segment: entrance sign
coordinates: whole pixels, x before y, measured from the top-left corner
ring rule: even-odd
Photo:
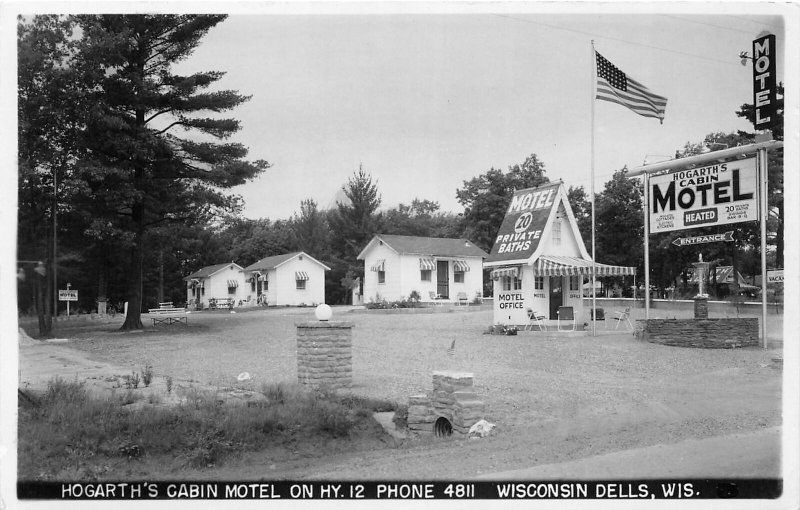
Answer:
[[[756,158],[712,164],[704,167],[681,170],[658,176],[654,176],[649,179],[649,220],[651,233],[658,233],[697,227],[730,224],[751,221],[758,221],[758,175],[756,167]]]
[[[64,290],[58,289],[58,301],[78,301],[78,290],[69,290],[71,289]]]
[[[776,67],[777,58],[776,51],[775,36],[770,34],[753,41],[753,89],[755,114],[754,119],[754,126],[756,130],[771,129],[777,119],[777,106]]]
[[[716,242],[730,242],[734,241],[733,236],[733,231],[728,231],[721,234],[716,234],[701,236],[681,238],[678,238],[672,241],[672,244],[678,246],[683,246],[707,243]]]
[[[771,270],[767,271],[767,283],[784,283],[784,269],[778,269],[776,270]]]

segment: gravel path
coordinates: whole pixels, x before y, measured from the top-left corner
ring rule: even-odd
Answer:
[[[491,310],[430,314],[401,314],[347,313],[335,308],[334,320],[353,321],[353,393],[405,403],[408,396],[431,390],[431,371],[446,369],[474,372],[475,390],[486,404],[486,419],[497,425],[497,435],[480,441],[411,440],[395,449],[280,466],[280,474],[289,478],[439,478],[476,476],[483,473],[557,462],[626,449],[769,428],[781,424],[781,371],[771,361],[780,351],[753,348],[734,350],[709,350],[674,348],[639,341],[629,333],[602,334],[598,337],[545,335],[524,332],[516,336],[494,336],[481,334],[491,322]],[[58,347],[81,350],[92,358],[134,371],[152,363],[156,375],[206,385],[224,387],[236,385],[236,375],[246,371],[253,377],[247,384],[258,389],[263,382],[296,381],[295,323],[313,319],[313,309],[272,309],[238,313],[212,312],[190,314],[189,325],[147,327],[143,333],[118,333],[115,323],[61,331],[71,341]],[[213,475],[252,478],[275,475],[274,467],[262,467],[256,455]],[[447,356],[447,349],[455,339],[455,356]]]

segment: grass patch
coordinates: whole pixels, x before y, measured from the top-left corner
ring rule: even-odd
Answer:
[[[169,459],[181,468],[203,469],[215,467],[243,451],[258,451],[271,448],[291,449],[300,442],[312,444],[338,444],[344,449],[365,433],[377,437],[380,433],[372,424],[371,413],[377,408],[386,409],[390,403],[356,397],[340,397],[326,390],[307,391],[296,385],[274,384],[263,387],[264,400],[247,404],[226,402],[213,393],[192,388],[180,391],[181,403],[173,406],[140,406],[134,410],[124,405],[139,400],[152,404],[161,403],[158,397],[143,399],[134,389],[104,399],[88,394],[83,384],[56,378],[50,382],[36,405],[19,409],[19,479],[24,480],[89,480],[119,476],[130,462],[137,459]]]

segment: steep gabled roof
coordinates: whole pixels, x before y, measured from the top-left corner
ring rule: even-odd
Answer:
[[[243,269],[244,272],[253,271],[267,271],[273,269],[294,258],[300,255],[306,256],[310,260],[318,264],[328,271],[330,268],[302,251],[298,251],[280,255],[266,257],[248,266]]]
[[[356,258],[363,259],[367,250],[376,244],[381,242],[399,254],[422,255],[445,257],[487,257],[486,252],[467,239],[439,238],[411,236],[376,234]]]
[[[187,281],[191,279],[204,278],[209,277],[230,265],[234,266],[240,270],[243,269],[237,263],[232,262],[230,263],[226,263],[213,265],[204,267],[192,273],[183,279]]]

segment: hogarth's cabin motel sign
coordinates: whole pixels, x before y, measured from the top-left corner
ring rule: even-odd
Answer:
[[[758,177],[755,157],[746,159],[717,163],[697,168],[685,169],[651,177],[648,190],[650,207],[649,216],[651,233],[665,232],[689,228],[722,225],[751,221],[758,221]]]

